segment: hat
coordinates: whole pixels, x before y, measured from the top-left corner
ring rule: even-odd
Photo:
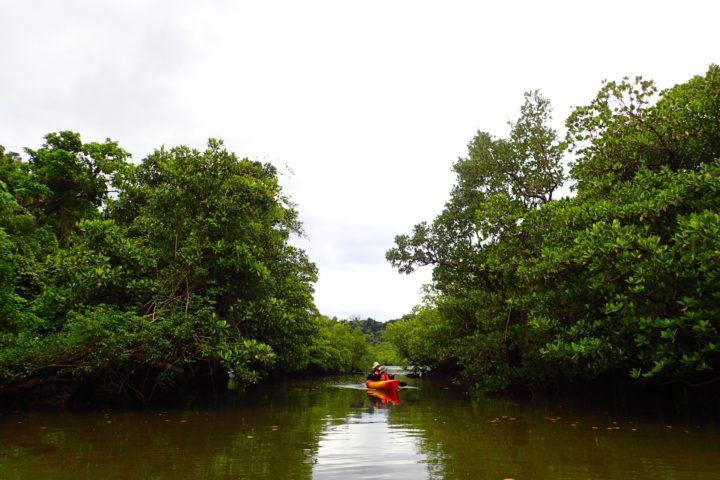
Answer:
[[[378,362],[374,362],[372,367],[373,371],[374,369],[380,367],[380,364]]]

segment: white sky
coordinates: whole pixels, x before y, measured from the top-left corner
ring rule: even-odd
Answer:
[[[431,278],[428,268],[410,276],[397,274],[383,258],[397,234],[408,233],[416,222],[433,219],[441,210],[454,180],[449,169],[478,129],[504,137],[508,120],[516,119],[524,90],[540,89],[553,103],[558,130],[573,106],[588,103],[604,80],[640,74],[666,88],[705,72],[710,63],[720,63],[720,1],[502,1],[282,1],[0,0],[0,143],[10,150],[39,147],[46,132],[70,129],[81,133],[85,141],[116,140],[139,161],[157,147],[184,144],[202,150],[208,137],[222,138],[238,156],[271,162],[287,174],[281,182],[297,204],[309,238],[300,243],[320,269],[315,301],[322,313],[337,317],[368,316],[381,320],[400,317],[420,302],[420,286]]]

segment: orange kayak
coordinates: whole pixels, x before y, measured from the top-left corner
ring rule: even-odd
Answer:
[[[398,382],[397,378],[392,380],[380,381],[375,381],[367,380],[366,383],[367,388],[383,390],[397,391],[398,386]]]

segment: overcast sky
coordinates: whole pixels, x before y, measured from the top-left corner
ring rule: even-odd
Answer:
[[[0,144],[13,151],[39,147],[46,132],[76,130],[87,141],[117,140],[138,162],[157,147],[184,144],[201,150],[209,137],[223,138],[228,148],[242,157],[271,162],[281,170],[284,189],[297,204],[309,238],[300,242],[320,269],[315,302],[322,313],[337,317],[364,316],[385,320],[402,316],[421,300],[420,287],[431,278],[428,268],[410,276],[398,274],[383,258],[398,233],[409,233],[415,223],[433,219],[442,208],[454,180],[450,168],[478,129],[504,137],[508,120],[516,119],[525,90],[538,89],[553,102],[556,129],[560,130],[571,108],[591,101],[603,80],[641,74],[666,88],[705,72],[710,63],[720,63],[720,1],[441,1],[282,1],[0,0]]]

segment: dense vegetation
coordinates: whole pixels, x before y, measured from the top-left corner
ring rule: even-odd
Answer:
[[[77,388],[144,401],[161,389],[179,385],[224,385],[229,374],[243,383],[253,383],[271,372],[285,372],[316,368],[327,371],[350,371],[369,348],[361,332],[318,314],[312,300],[316,269],[303,252],[289,244],[290,235],[303,233],[294,206],[282,195],[274,166],[235,157],[218,140],[210,140],[204,152],[182,147],[159,149],[136,165],[115,142],[83,143],[76,132],[47,134],[43,147],[26,151],[28,159],[0,148],[0,395],[47,388],[51,384],[71,385],[70,396]]]
[[[537,92],[529,93],[506,139],[479,132],[468,145],[468,155],[455,163],[456,182],[443,211],[433,222],[417,224],[410,235],[399,235],[386,257],[400,272],[409,273],[419,266],[433,266],[433,300],[414,311],[411,317],[388,327],[386,337],[395,343],[409,362],[453,370],[481,389],[501,389],[514,384],[550,384],[606,378],[624,378],[639,385],[670,383],[705,386],[720,379],[720,69],[713,64],[705,75],[660,92],[652,82],[638,78],[605,83],[591,104],[575,109],[567,120],[567,136],[563,141],[550,126],[550,103]],[[576,195],[556,200],[557,191],[567,181]],[[563,158],[574,155],[568,172],[563,169]]]
[[[547,384],[612,377],[629,379],[636,383],[707,385],[720,380],[720,249],[720,69],[713,65],[706,74],[662,92],[643,78],[606,83],[591,104],[576,109],[567,120],[567,136],[562,140],[550,126],[551,104],[537,92],[529,93],[506,139],[479,131],[468,146],[468,155],[453,164],[457,179],[444,210],[434,221],[417,224],[410,235],[400,235],[386,257],[403,274],[430,264],[434,272],[428,302],[397,322],[382,324],[371,319],[338,320],[320,315],[312,302],[316,267],[289,239],[303,232],[294,206],[282,193],[274,166],[236,157],[213,139],[203,152],[182,146],[158,150],[136,164],[115,141],[84,143],[77,132],[49,133],[40,149],[27,149],[25,158],[0,148],[0,398],[61,384],[64,394],[114,395],[144,401],[157,392],[179,386],[224,386],[229,375],[250,384],[274,372],[312,371],[341,372],[364,370],[375,360],[388,364],[405,362],[453,372],[482,389],[501,389],[514,384]],[[572,197],[556,198],[564,183],[576,191]],[[574,157],[567,172],[563,162],[571,153]]]

